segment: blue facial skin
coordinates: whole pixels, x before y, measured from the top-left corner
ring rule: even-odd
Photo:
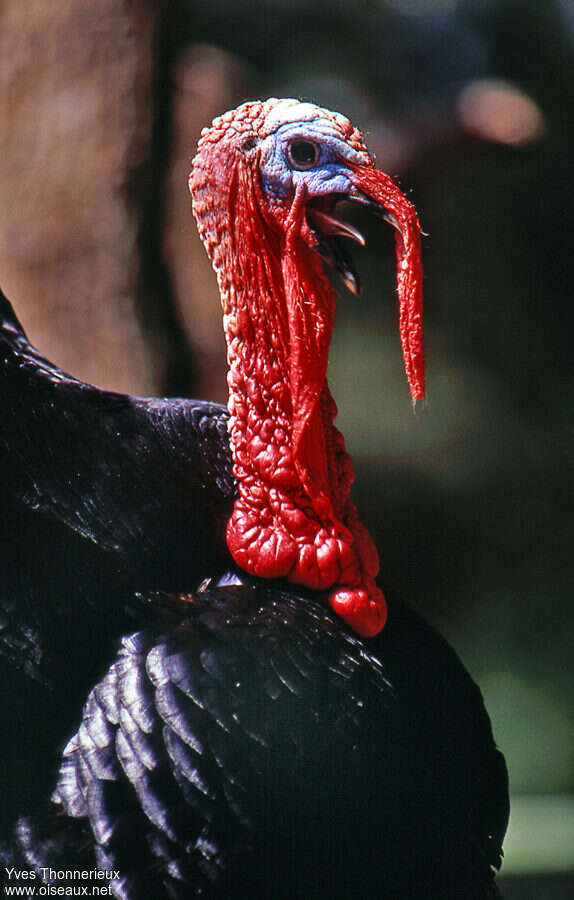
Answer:
[[[262,162],[260,168],[263,188],[270,197],[280,200],[293,193],[301,181],[305,183],[309,197],[338,193],[345,194],[351,190],[352,182],[349,177],[346,162],[365,165],[365,155],[353,150],[336,134],[330,122],[303,122],[287,123],[281,126],[262,142]],[[318,160],[310,167],[298,167],[289,159],[288,148],[295,141],[311,142],[319,148]]]

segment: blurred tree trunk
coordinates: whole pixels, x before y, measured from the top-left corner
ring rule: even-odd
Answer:
[[[221,306],[218,286],[208,258],[201,243],[191,213],[190,198],[186,187],[192,158],[202,129],[217,115],[237,104],[237,97],[247,81],[246,66],[236,57],[221,49],[206,45],[197,45],[190,48],[177,59],[173,74],[173,90],[171,108],[171,134],[170,156],[165,183],[162,247],[170,281],[175,316],[193,361],[191,382],[186,386],[195,396],[224,401],[227,397],[227,370]]]
[[[115,389],[144,393],[157,391],[163,381],[162,364],[153,339],[142,323],[137,302],[140,267],[138,241],[140,222],[128,198],[131,174],[148,155],[153,124],[152,93],[154,31],[160,5],[139,0],[61,0],[53,4],[38,0],[0,1],[0,284],[13,302],[32,341],[50,358],[82,379]]]

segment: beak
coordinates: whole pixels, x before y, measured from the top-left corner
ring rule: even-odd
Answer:
[[[359,295],[362,290],[359,277],[352,260],[341,238],[348,238],[365,247],[366,242],[362,234],[352,225],[335,214],[337,202],[348,199],[346,194],[328,196],[311,202],[307,206],[308,215],[316,240],[316,249],[327,264],[336,270],[347,288],[355,295]]]
[[[369,212],[380,218],[393,226],[396,230],[400,231],[399,223],[395,216],[381,205],[369,197],[353,186],[350,192],[346,195],[346,199],[361,206]]]
[[[357,242],[362,246],[366,245],[365,237],[353,226],[349,223],[339,218],[333,214],[322,211],[318,209],[310,209],[309,212],[312,218],[319,227],[321,232],[326,235],[347,237]],[[346,194],[345,199],[355,199]]]

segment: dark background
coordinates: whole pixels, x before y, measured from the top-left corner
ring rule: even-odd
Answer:
[[[329,2],[288,0],[165,2],[85,0],[16,4],[0,1],[0,281],[40,350],[77,376],[101,385],[140,394],[167,393],[225,399],[225,362],[217,291],[191,220],[186,178],[199,132],[215,115],[252,97],[299,96],[342,111],[364,130],[379,167],[394,175],[416,205],[427,236],[424,240],[428,408],[416,417],[411,412],[400,356],[394,294],[393,235],[379,223],[356,217],[369,242],[366,250],[352,251],[366,289],[359,300],[341,291],[329,378],[358,477],[354,497],[380,548],[383,576],[447,635],[483,689],[497,739],[509,762],[514,806],[503,885],[507,898],[568,896],[574,863],[573,607],[570,597],[574,479],[571,464],[573,383],[571,362],[574,207],[572,168],[574,125],[574,11],[568,0],[344,0]]]

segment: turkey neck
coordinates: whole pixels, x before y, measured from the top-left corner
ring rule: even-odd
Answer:
[[[359,585],[378,573],[378,555],[348,496],[354,473],[342,436],[333,423],[337,410],[327,386],[326,376],[335,305],[334,296],[318,254],[305,242],[305,197],[302,189],[296,193],[283,218],[265,211],[268,201],[257,178],[253,178],[246,165],[236,165],[224,191],[207,190],[200,168],[192,177],[191,185],[200,233],[217,274],[221,296],[228,355],[229,428],[238,494],[227,530],[228,547],[238,565],[250,573],[265,577],[282,577],[317,590],[338,585]]]
[[[334,297],[316,253],[309,248],[300,235],[305,222],[304,198],[301,191],[294,201],[283,230],[271,230],[265,222],[236,210],[228,270],[233,272],[233,300],[222,295],[225,313],[224,326],[228,349],[231,433],[238,480],[253,474],[270,488],[295,494],[300,507],[312,509],[320,518],[342,517],[348,492],[341,487],[342,438],[333,425],[336,410],[325,379],[334,317]],[[350,457],[346,456],[345,467],[352,478]]]

